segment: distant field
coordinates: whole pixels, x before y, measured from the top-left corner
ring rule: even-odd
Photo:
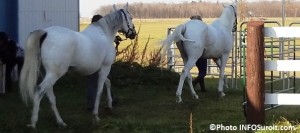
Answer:
[[[188,18],[186,19],[181,19],[177,18],[179,19],[134,19],[134,23],[136,27],[137,31],[138,30],[140,26],[139,41],[139,45],[140,45],[139,49],[143,49],[147,41],[149,36],[150,36],[149,49],[150,51],[154,49],[155,48],[159,47],[159,42],[167,37],[167,29],[171,27],[176,27],[176,26],[185,22],[189,20]],[[300,18],[287,18],[285,24],[286,22],[286,25],[290,24],[291,22],[300,21]],[[277,21],[281,24],[281,18],[267,18],[266,21]],[[121,49],[125,47],[129,44],[130,44],[130,41],[125,41],[121,43],[120,48]],[[204,18],[204,22],[209,23],[216,19],[210,18]],[[80,28],[80,30],[83,30],[89,24],[85,23],[81,23]],[[265,25],[272,26],[277,26],[274,24],[267,24]],[[238,29],[241,23],[241,22],[239,22],[239,24]]]
[[[159,42],[167,37],[167,29],[171,27],[175,27],[178,25],[183,23],[187,21],[189,19],[143,19],[139,20],[135,19],[134,21],[135,27],[136,25],[136,30],[138,30],[140,26],[139,41],[139,45],[140,45],[139,49],[142,50],[144,47],[147,41],[150,35],[149,48],[150,51],[154,49],[159,47]],[[122,42],[119,48],[121,49],[125,47],[130,44],[130,40]],[[85,24],[81,24],[80,27],[81,30],[85,28],[87,26],[86,22]],[[121,37],[125,38],[122,36],[121,36]]]

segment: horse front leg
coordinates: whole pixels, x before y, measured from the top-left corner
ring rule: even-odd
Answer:
[[[101,95],[103,91],[103,87],[111,68],[110,66],[102,66],[99,72],[98,85],[97,89],[97,93],[94,106],[93,113],[95,117],[96,122],[97,121],[100,121],[100,119],[98,115],[98,112],[100,103]]]
[[[109,79],[107,78],[105,82],[105,83],[107,90],[107,98],[108,106],[111,110],[113,108],[112,105],[112,103],[113,99],[112,101],[111,90],[111,83]]]
[[[220,72],[221,68],[221,59],[217,58],[213,59],[213,60],[216,64],[219,69]],[[225,81],[222,81],[226,84],[224,86],[227,90],[229,88],[228,81],[226,75],[224,75],[223,80]],[[227,62],[227,61],[226,60],[226,62]],[[225,65],[226,65],[226,64],[225,63]]]

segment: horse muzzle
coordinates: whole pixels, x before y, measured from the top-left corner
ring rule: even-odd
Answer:
[[[135,39],[136,33],[135,29],[129,29],[127,33],[126,34],[126,38],[133,39]]]

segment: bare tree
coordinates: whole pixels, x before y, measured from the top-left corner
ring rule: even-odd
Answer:
[[[201,0],[197,1],[189,2],[184,2],[179,4],[173,3],[165,4],[167,3],[134,3],[130,5],[130,11],[134,18],[188,18],[192,15],[200,15],[205,18],[215,18],[220,16],[223,8],[223,6],[219,3],[204,2]],[[238,14],[240,18],[240,21],[244,21],[246,17],[249,17],[249,11],[256,17],[281,17],[281,1],[272,1],[262,0],[255,2],[249,2],[246,0],[238,0]],[[289,17],[299,17],[300,13],[300,2],[295,0],[288,0],[286,6],[286,15]],[[104,15],[108,13],[112,10],[111,6],[103,6],[95,12],[96,14],[100,14]],[[116,6],[121,6],[120,4]]]

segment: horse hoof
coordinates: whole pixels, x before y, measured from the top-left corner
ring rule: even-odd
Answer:
[[[227,89],[229,88],[229,83],[228,82],[227,84],[223,86]]]
[[[113,97],[112,103],[112,107],[118,104],[119,103],[119,99],[117,97]]]
[[[182,103],[183,102],[181,98],[179,98],[175,101],[178,103]]]
[[[179,104],[184,102],[181,100],[182,101],[178,100],[177,100],[177,101],[175,102]]]
[[[63,122],[59,122],[61,123],[58,123],[59,128],[66,128],[67,126],[67,124]]]
[[[105,107],[104,110],[105,113],[108,114],[113,114],[112,108],[108,107]]]
[[[97,116],[95,116],[95,122],[99,122],[100,120],[101,119]]]
[[[35,124],[28,124],[27,127],[34,129],[35,129],[36,125],[35,127]]]
[[[112,110],[113,109],[113,105],[112,104],[108,104],[108,107],[106,107]]]
[[[199,99],[199,97],[196,93],[193,97],[195,99]]]
[[[219,97],[224,97],[225,95],[225,93],[221,92],[219,92]]]

